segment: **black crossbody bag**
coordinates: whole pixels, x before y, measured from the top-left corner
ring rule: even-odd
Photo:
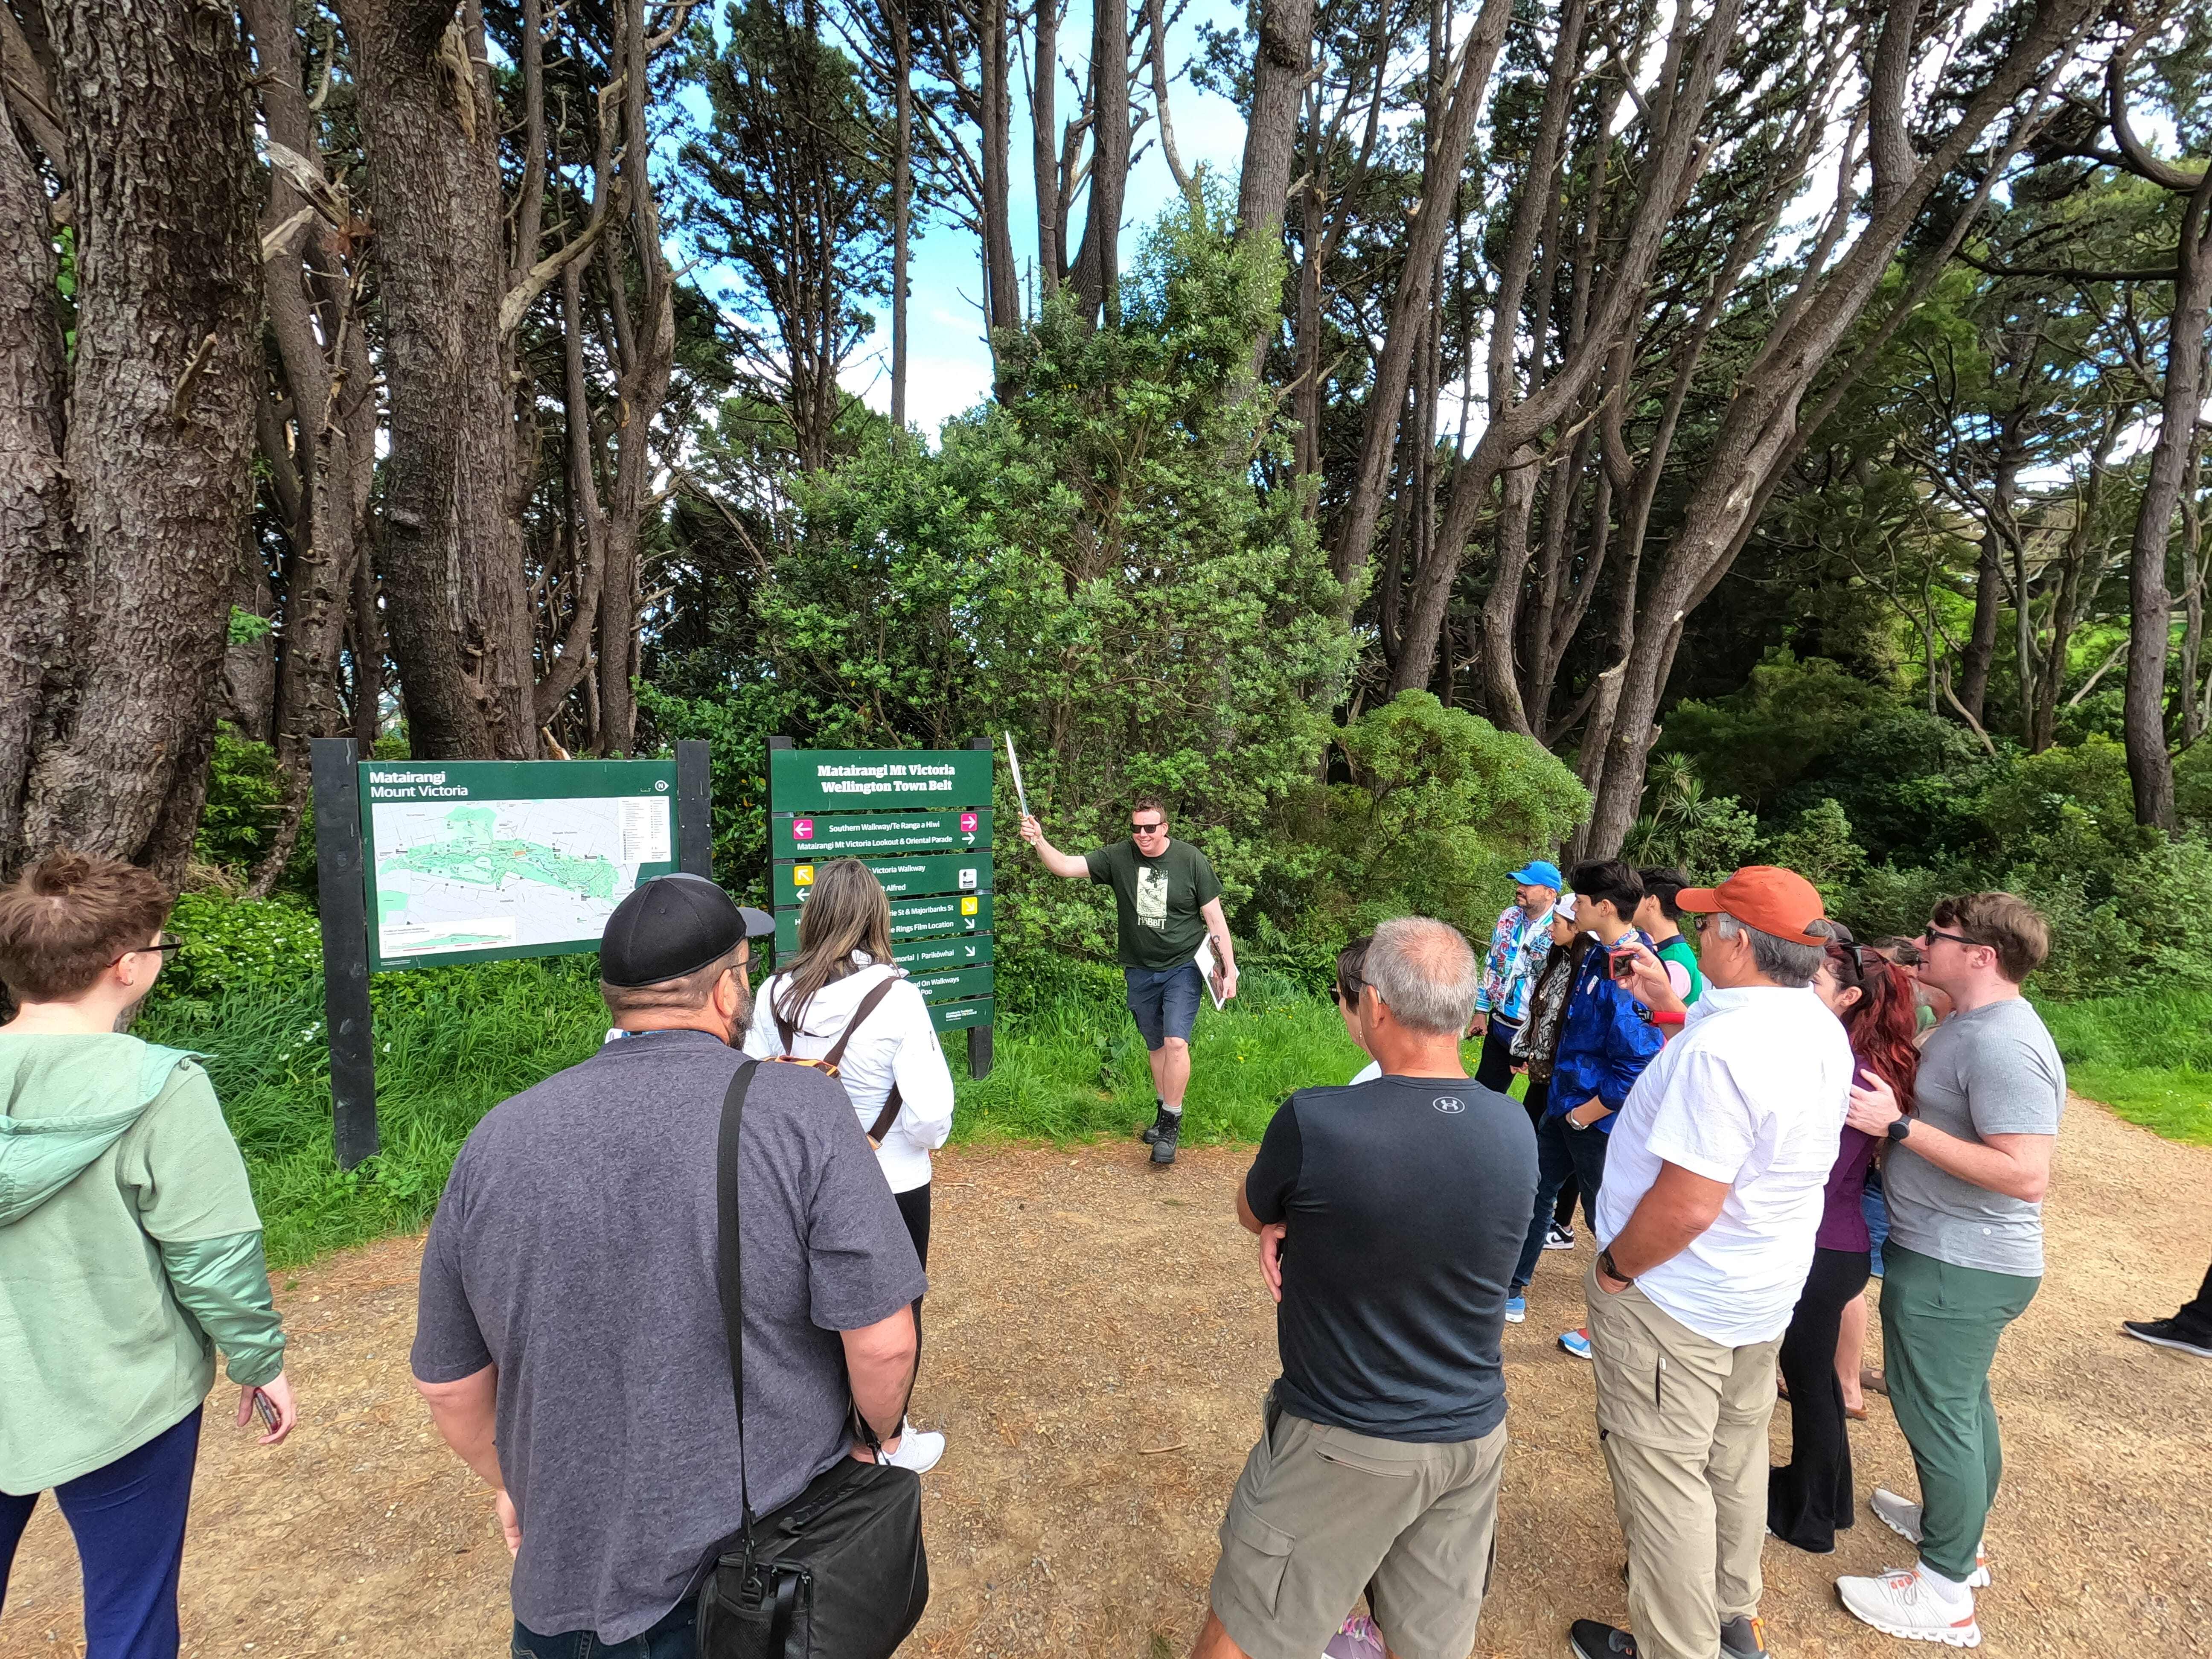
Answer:
[[[718,1279],[739,1417],[742,1528],[722,1542],[698,1594],[696,1637],[699,1659],[887,1659],[918,1622],[928,1600],[928,1573],[921,1530],[920,1477],[910,1470],[844,1457],[779,1510],[755,1518],[745,1485],[738,1153],[744,1100],[757,1064],[748,1060],[730,1083],[720,1119],[717,1148]],[[875,1437],[856,1409],[854,1415],[871,1445]]]

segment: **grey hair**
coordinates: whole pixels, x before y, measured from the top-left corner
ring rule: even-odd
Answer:
[[[1800,988],[1809,985],[1826,959],[1826,944],[1808,945],[1778,937],[1745,923],[1725,911],[1716,913],[1713,922],[1723,939],[1741,933],[1750,939],[1754,966],[1759,972],[1781,987]],[[1823,934],[1829,930],[1826,921],[1816,920],[1808,926],[1808,931]]]
[[[1394,919],[1377,925],[1367,952],[1362,976],[1407,1028],[1430,1035],[1457,1036],[1465,1031],[1473,1016],[1480,983],[1480,963],[1464,936],[1447,922],[1413,915]]]

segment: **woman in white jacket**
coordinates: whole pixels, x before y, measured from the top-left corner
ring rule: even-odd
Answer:
[[[895,1090],[899,1101],[887,1125],[870,1141],[926,1269],[930,1231],[931,1152],[946,1140],[954,1116],[954,1085],[922,995],[892,960],[888,896],[863,861],[848,857],[823,865],[800,916],[798,955],[757,997],[744,1052],[759,1058],[783,1055],[817,1060],[836,1054],[837,1072],[864,1131],[875,1130]],[[892,1461],[925,1469],[942,1455],[943,1435],[909,1431]],[[919,1341],[921,1310],[917,1301],[914,1314]]]

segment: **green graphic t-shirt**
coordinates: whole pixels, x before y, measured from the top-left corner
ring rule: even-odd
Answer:
[[[1190,844],[1171,839],[1158,858],[1141,858],[1132,839],[1091,851],[1085,856],[1092,882],[1111,884],[1116,899],[1119,960],[1123,966],[1157,969],[1175,967],[1193,959],[1206,933],[1201,907],[1218,896],[1222,887],[1204,854]]]
[[[1680,969],[1687,984],[1676,987],[1686,1005],[1696,1003],[1705,988],[1705,979],[1693,949],[1685,936],[1678,933],[1655,947],[1656,953],[1662,960]]]

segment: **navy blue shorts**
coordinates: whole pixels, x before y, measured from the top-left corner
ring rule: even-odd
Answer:
[[[1194,1029],[1201,998],[1205,995],[1204,981],[1194,960],[1165,969],[1124,967],[1127,1006],[1149,1050],[1158,1051],[1169,1038],[1188,1039]]]

